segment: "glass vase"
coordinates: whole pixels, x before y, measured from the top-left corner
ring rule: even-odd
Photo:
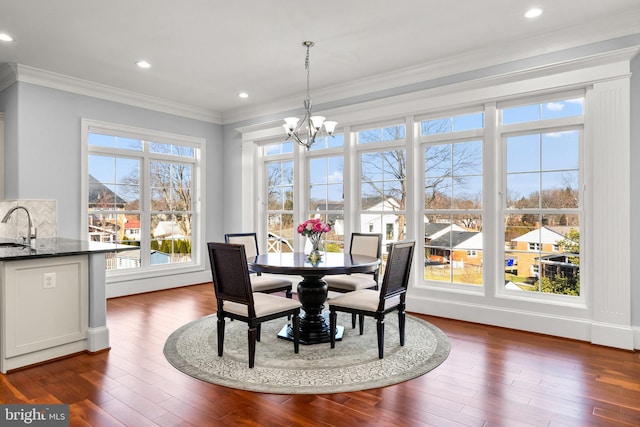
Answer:
[[[308,236],[311,247],[310,251],[307,257],[314,262],[318,260],[322,257],[321,247],[322,247],[322,234],[312,234]]]

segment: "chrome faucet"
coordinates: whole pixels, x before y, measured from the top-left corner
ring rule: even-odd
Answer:
[[[12,213],[19,209],[21,209],[25,211],[27,215],[28,221],[28,228],[26,236],[24,240],[27,246],[31,246],[32,228],[32,223],[30,214],[26,207],[22,206],[15,206],[8,211],[5,215],[0,222],[3,223],[7,223]]]

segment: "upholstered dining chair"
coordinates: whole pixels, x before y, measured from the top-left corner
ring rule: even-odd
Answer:
[[[378,289],[378,280],[379,268],[371,273],[356,273],[348,275],[347,274],[326,276],[324,279],[328,286],[328,290],[341,293],[345,293],[363,289]],[[376,233],[352,233],[349,251],[350,255],[362,255],[374,257],[379,259],[381,255],[382,234]],[[356,327],[356,317],[354,313],[352,317],[352,328]]]
[[[252,286],[254,292],[272,293],[277,292],[284,291],[287,298],[292,298],[292,281],[278,277],[266,275],[264,276],[260,273],[256,273],[250,270],[251,275],[250,278]],[[225,243],[242,244],[245,246],[246,257],[249,259],[256,257],[259,253],[256,233],[231,233],[225,234]]]
[[[400,345],[404,347],[405,335],[405,300],[415,245],[414,241],[392,243],[388,257],[383,279],[380,290],[363,289],[344,294],[329,300],[330,320],[330,337],[331,348],[335,348],[335,338],[337,318],[337,311],[345,312],[360,316],[360,335],[363,335],[363,316],[374,317],[377,321],[378,356],[381,360],[384,356],[384,316],[393,311],[398,310],[398,317],[400,340]]]
[[[254,368],[256,343],[260,341],[260,327],[263,322],[282,317],[291,316],[294,339],[294,352],[299,353],[299,316],[301,304],[295,300],[259,292],[253,292],[251,284],[244,245],[209,242],[208,249],[217,306],[217,337],[218,357],[223,355],[225,328],[225,317],[248,323],[248,348],[249,368]]]

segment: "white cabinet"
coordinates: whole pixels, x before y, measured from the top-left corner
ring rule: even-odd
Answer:
[[[89,291],[88,255],[65,256],[0,262],[0,372],[5,373],[10,370],[87,350]]]

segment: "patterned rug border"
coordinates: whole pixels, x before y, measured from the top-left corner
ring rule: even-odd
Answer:
[[[216,328],[216,314],[197,319],[179,328],[168,337],[164,347],[164,354],[169,363],[180,371],[199,380],[236,389],[273,394],[326,394],[356,391],[388,386],[416,378],[434,369],[447,359],[450,351],[450,344],[447,337],[440,329],[428,322],[414,316],[407,315],[405,347],[399,347],[397,328],[397,316],[390,315],[385,318],[385,359],[378,359],[374,320],[370,318],[365,319],[365,335],[359,336],[356,330],[350,328],[350,318],[340,312],[339,323],[346,325],[344,339],[336,344],[336,349],[330,349],[329,344],[301,345],[299,354],[294,354],[292,342],[276,338],[277,332],[282,325],[282,319],[269,322],[262,325],[262,341],[257,344],[256,361],[253,369],[249,369],[247,362],[246,323],[226,321],[225,346],[223,357],[217,357]],[[337,366],[325,366],[327,361],[338,361]]]

